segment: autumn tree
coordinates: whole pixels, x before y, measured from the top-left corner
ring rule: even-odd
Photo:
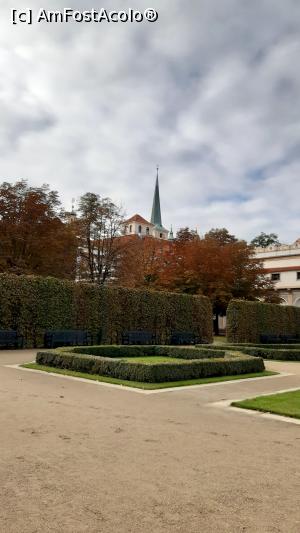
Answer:
[[[179,229],[176,235],[176,240],[181,242],[185,242],[197,240],[199,239],[199,236],[196,230],[190,230],[190,228],[189,227],[185,227],[180,229]]]
[[[103,284],[113,277],[120,260],[121,246],[121,239],[120,239],[123,216],[121,209],[117,206],[108,198],[102,198],[97,194],[91,193],[87,193],[80,198],[78,214],[79,257],[79,278],[100,284]]]
[[[30,187],[25,179],[12,184],[5,182],[0,185],[0,271],[21,274],[50,275],[61,278],[75,278],[77,242],[72,225],[66,218],[60,203],[57,192],[51,191],[47,185],[40,187]]]
[[[140,238],[137,236],[127,236],[122,238],[120,243],[121,247],[120,252],[118,266],[115,273],[115,283],[121,286],[135,288],[155,288],[160,277],[161,271],[165,263],[164,255],[166,248],[169,244],[168,242],[150,237]]]
[[[219,314],[225,314],[228,303],[233,298],[240,298],[253,299],[262,298],[268,301],[277,299],[271,280],[266,278],[261,262],[255,258],[253,247],[231,235],[224,229],[219,230],[215,229],[205,235],[203,239],[184,240],[176,239],[173,248],[166,254],[164,267],[161,273],[158,284],[161,288],[171,290],[193,294],[202,294],[208,296],[212,302],[215,318],[215,330],[217,334]]]
[[[205,239],[208,240],[212,240],[219,243],[222,246],[229,244],[231,244],[237,242],[238,240],[234,235],[230,234],[226,228],[222,228],[218,229],[212,229],[208,232],[205,235]]]

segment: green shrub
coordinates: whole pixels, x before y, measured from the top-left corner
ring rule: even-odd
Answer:
[[[151,356],[155,355],[155,348],[157,347],[151,345],[147,346],[135,345],[103,345],[99,346],[81,346],[70,348],[59,348],[58,350],[70,353],[70,351],[73,353],[96,356],[112,358],[141,357],[146,355]]]
[[[265,359],[272,359],[286,361],[300,361],[300,345],[291,345],[287,344],[281,345],[274,345],[243,343],[245,344],[233,344],[235,345],[228,344],[221,346],[218,345],[218,350],[223,350],[229,352],[235,351],[244,353],[253,356],[257,357],[261,357]]]
[[[235,375],[262,372],[264,369],[264,363],[261,358],[246,356],[241,356],[226,358],[177,361],[179,363],[163,363],[150,365],[150,364],[137,363],[133,364],[125,361],[91,355],[87,355],[72,353],[56,350],[39,352],[35,359],[38,364],[105,376],[126,380],[134,381],[155,383],[193,379],[218,376]]]
[[[227,314],[227,336],[228,342],[241,343],[260,343],[260,335],[295,335],[300,334],[300,308],[289,306],[283,306],[275,304],[269,304],[256,302],[234,300],[229,303]]]
[[[93,342],[100,342],[104,344],[120,344],[123,331],[130,330],[151,330],[155,335],[158,343],[166,344],[169,340],[172,331],[191,332],[205,341],[212,342],[212,310],[210,302],[206,297],[151,291],[99,286],[91,284],[74,282],[52,278],[0,274],[0,329],[14,329],[24,336],[26,347],[37,347],[43,345],[43,337],[46,330],[78,329],[87,330],[93,335]]]
[[[154,346],[112,345],[102,345],[100,346],[88,346],[69,348],[60,348],[59,351],[90,355],[113,358],[139,357],[152,356],[169,356],[175,358],[191,360],[192,359],[215,358],[225,357],[225,352],[214,348],[209,349],[205,346],[199,345],[199,347],[158,346]]]
[[[272,359],[286,361],[300,361],[300,347],[298,350],[292,349],[265,348],[264,346],[258,347],[242,347],[243,352],[252,356],[259,357],[266,359]]]

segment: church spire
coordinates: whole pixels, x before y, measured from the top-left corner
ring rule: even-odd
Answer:
[[[160,204],[159,183],[158,176],[158,172],[159,168],[157,165],[157,172],[155,188],[152,210],[151,219],[151,223],[157,226],[163,227],[162,226],[161,211]]]

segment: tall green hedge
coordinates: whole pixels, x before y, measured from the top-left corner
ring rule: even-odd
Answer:
[[[94,337],[94,342],[109,344],[120,344],[122,332],[128,330],[149,330],[155,332],[158,344],[166,344],[172,330],[191,332],[208,342],[212,342],[212,311],[210,302],[206,297],[160,292],[109,287],[100,287],[96,285],[34,276],[20,276],[0,274],[0,329],[13,329],[24,335],[26,347],[38,347],[43,345],[43,337],[45,330],[62,329],[82,329],[90,331]]]
[[[260,340],[260,335],[295,335],[300,334],[300,308],[289,306],[283,306],[276,304],[269,304],[258,302],[232,300],[227,311],[227,337],[229,342],[240,343],[258,343]]]

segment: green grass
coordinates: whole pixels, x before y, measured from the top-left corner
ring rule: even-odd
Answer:
[[[296,391],[289,392],[271,395],[258,397],[238,402],[233,402],[232,405],[236,407],[247,409],[258,410],[258,411],[271,413],[289,417],[300,419],[300,390]]]
[[[213,344],[223,344],[227,343],[227,339],[226,336],[214,336],[213,339]]]
[[[190,362],[190,360],[183,359],[166,356],[141,356],[137,357],[127,357],[123,359],[125,362],[136,363],[154,364],[165,363],[181,363]]]
[[[20,365],[25,368],[33,369],[54,373],[97,381],[120,385],[136,388],[148,390],[162,389],[167,388],[176,387],[197,385],[228,381],[268,376],[276,375],[278,373],[267,371],[256,373],[239,375],[208,378],[172,382],[156,383],[148,383],[129,381],[97,375],[78,372],[70,370],[45,366],[34,363],[27,363],[29,364]]]

